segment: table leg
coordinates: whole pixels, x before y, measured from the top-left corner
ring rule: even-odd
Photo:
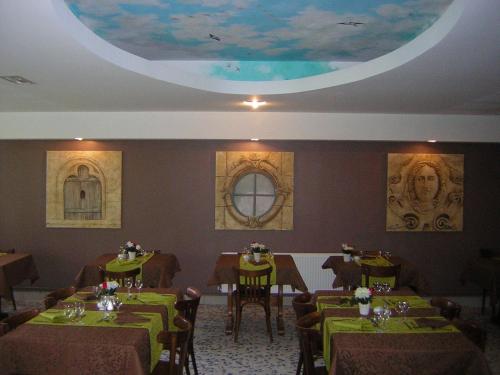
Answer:
[[[233,332],[234,321],[233,314],[233,284],[228,284],[227,299],[227,314],[225,332],[226,335],[231,335]]]
[[[278,315],[276,319],[277,321],[277,325],[278,335],[284,335],[284,331],[283,310],[283,285],[279,283],[278,288],[278,302],[277,300],[278,308]]]

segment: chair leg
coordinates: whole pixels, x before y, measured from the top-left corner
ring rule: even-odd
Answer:
[[[189,364],[189,356],[187,356],[186,359],[184,366],[185,370],[185,373],[188,375],[190,375]]]
[[[194,374],[197,375],[198,375],[197,367],[196,362],[194,351],[194,346],[193,342],[190,342],[189,347],[189,353],[191,357],[193,369],[194,369]],[[189,359],[189,356],[188,357]]]
[[[267,304],[265,308],[266,320],[267,329],[270,336],[270,341],[273,342],[272,328],[271,325],[270,311],[269,304]]]
[[[239,331],[241,320],[242,310],[242,306],[238,306],[236,308],[236,320],[234,328],[234,342],[237,342],[238,338]],[[239,305],[239,303],[237,304]]]
[[[13,289],[11,286],[10,289],[11,293],[13,308],[15,312],[17,309],[15,300],[14,295]]]
[[[303,361],[303,354],[301,350],[300,353],[299,358],[296,371],[296,375],[300,375],[302,373]]]

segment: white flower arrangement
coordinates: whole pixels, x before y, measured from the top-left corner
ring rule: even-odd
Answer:
[[[372,300],[372,293],[371,289],[364,287],[359,287],[355,290],[354,294],[354,298],[353,298],[355,302],[363,304],[367,304],[371,302]]]
[[[253,253],[265,253],[269,252],[269,250],[265,244],[254,242],[253,241],[250,245],[250,248]]]
[[[131,241],[127,241],[123,247],[126,252],[141,252],[142,249],[140,245]]]
[[[350,245],[346,243],[342,243],[341,246],[343,254],[344,253],[349,253],[349,254],[354,250],[354,246]]]
[[[120,284],[116,281],[106,281],[100,284],[99,285],[100,294],[109,295],[113,295],[120,286]]]

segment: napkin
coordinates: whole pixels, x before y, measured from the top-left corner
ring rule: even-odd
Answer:
[[[160,304],[166,303],[165,297],[160,295],[154,294],[142,293],[139,295],[137,295],[137,300],[144,303],[162,303]]]
[[[66,319],[61,311],[44,311],[39,314],[39,316],[51,321],[51,322],[58,323],[65,322]]]
[[[338,329],[355,330],[362,330],[363,326],[362,321],[358,320],[335,320],[334,323],[334,327]]]
[[[114,322],[118,324],[141,323],[149,322],[151,320],[150,319],[131,313],[118,313],[116,318],[115,318]]]
[[[79,299],[83,300],[84,301],[92,301],[97,299],[97,297],[95,294],[91,293],[76,293],[74,296]]]
[[[415,322],[419,328],[429,328],[436,329],[441,328],[447,326],[451,324],[449,321],[445,320],[441,320],[426,318],[418,318],[414,320],[416,321]]]

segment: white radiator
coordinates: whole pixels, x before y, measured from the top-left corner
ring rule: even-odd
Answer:
[[[331,289],[335,276],[331,269],[322,269],[321,266],[329,256],[342,256],[342,253],[274,253],[277,254],[283,254],[292,256],[305,283],[308,288],[309,292],[313,293],[317,290]],[[290,294],[294,293],[290,286],[284,286],[284,294]],[[227,284],[223,284],[221,287],[221,291],[226,294],[227,291]],[[272,293],[277,293],[277,286],[272,287]],[[295,293],[299,293],[301,292],[296,290]]]

